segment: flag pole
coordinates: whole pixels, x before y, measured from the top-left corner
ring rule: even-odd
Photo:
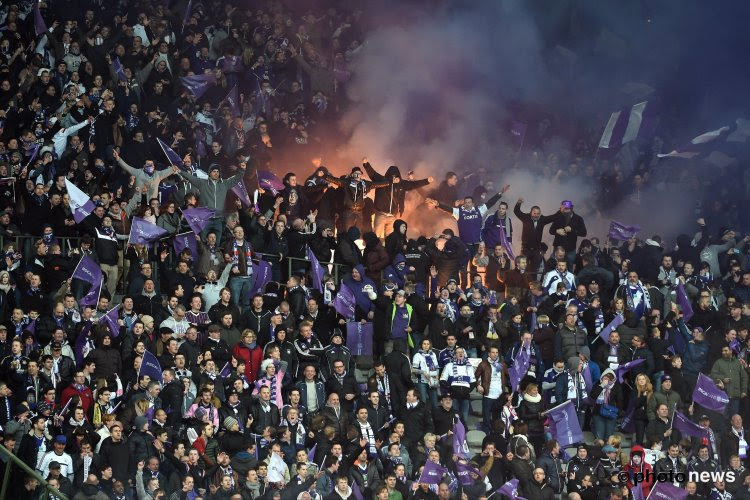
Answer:
[[[673,414],[670,425],[669,430],[672,430],[674,421],[676,414],[676,408],[677,404],[676,402],[673,408]]]

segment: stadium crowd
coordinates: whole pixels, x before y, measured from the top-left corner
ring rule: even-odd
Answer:
[[[275,1],[251,8],[223,1],[154,2],[56,0],[2,4],[0,16],[0,227],[4,256],[0,266],[0,418],[2,445],[69,499],[153,500],[344,499],[562,498],[601,499],[646,498],[655,481],[636,482],[636,473],[734,471],[734,481],[672,481],[691,499],[750,498],[750,475],[745,427],[749,414],[750,236],[742,236],[743,170],[729,166],[709,189],[675,165],[654,173],[644,161],[633,172],[593,155],[585,140],[565,159],[545,150],[544,127],[527,139],[529,152],[516,158],[516,165],[551,183],[590,181],[600,187],[589,203],[602,211],[623,201],[638,205],[642,191],[670,176],[695,195],[696,214],[691,234],[619,238],[590,234],[573,201],[563,199],[557,212],[543,214],[497,181],[502,174],[489,168],[420,179],[391,165],[381,170],[366,159],[341,177],[324,167],[319,148],[347,103],[344,90],[367,30],[359,11],[341,7],[298,13]],[[36,479],[1,455],[12,476],[5,476],[8,498],[37,499],[45,491]],[[587,438],[564,443],[548,413],[567,401]],[[446,229],[437,234],[417,234],[404,219],[412,203]],[[101,283],[90,283],[77,273],[85,259],[103,272]],[[479,453],[471,454],[463,436],[477,429],[483,431]],[[184,211],[210,209],[196,227]],[[135,220],[148,232],[159,227],[158,236],[134,237]],[[199,93],[191,86],[200,75],[212,77]],[[176,249],[174,240],[187,233],[195,240]],[[300,165],[296,172],[272,174],[286,164]]]

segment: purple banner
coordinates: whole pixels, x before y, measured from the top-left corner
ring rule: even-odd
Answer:
[[[580,427],[575,408],[571,400],[569,400],[547,411],[547,414],[551,421],[550,430],[552,436],[560,442],[561,447],[569,447],[583,441],[583,435]]]
[[[143,375],[148,375],[153,380],[162,381],[162,369],[155,355],[146,350],[143,355],[140,369],[138,375],[139,379]]]
[[[700,372],[698,378],[692,397],[693,401],[708,409],[719,412],[723,412],[729,402],[727,394],[716,385],[712,379]]]
[[[179,234],[175,236],[173,243],[175,254],[179,256],[180,253],[186,248],[190,249],[193,262],[197,261],[198,257],[198,253],[195,233],[191,231]]]
[[[453,427],[452,444],[453,442],[453,453],[461,458],[465,459],[469,459],[469,449],[466,440],[466,431],[464,426],[460,419],[457,419]]]
[[[631,238],[637,234],[641,230],[640,226],[636,225],[632,226],[628,226],[618,221],[612,220],[610,226],[608,235],[611,239],[621,241],[625,241]]]
[[[215,210],[205,207],[195,207],[182,210],[182,214],[186,221],[193,231],[197,234],[201,233],[208,223],[210,218],[215,214]]]
[[[621,431],[629,433],[635,432],[635,423],[634,419],[635,403],[635,397],[631,397],[628,404],[621,426]]]
[[[129,237],[129,243],[134,244],[143,244],[148,246],[151,242],[155,241],[169,234],[166,230],[140,217],[133,217],[131,225],[131,229]]]
[[[499,231],[500,241],[502,246],[506,252],[510,260],[514,260],[515,258],[512,248],[506,237],[505,231],[504,227],[500,226]]]
[[[311,271],[312,287],[322,293],[323,291],[323,286],[322,282],[325,270],[320,264],[317,258],[312,250],[308,246],[307,251],[307,257],[311,264]]]
[[[465,486],[473,484],[475,480],[472,474],[478,476],[480,475],[480,471],[471,466],[467,463],[461,461],[457,461],[456,464],[458,479],[461,484]]]
[[[649,495],[648,499],[675,500],[684,500],[688,495],[688,491],[671,483],[658,481],[653,487]]]
[[[157,138],[157,141],[168,160],[171,165],[177,165],[181,170],[186,170],[183,160],[180,157],[174,150],[163,141],[159,138]]]
[[[429,460],[428,459],[425,463],[422,473],[419,478],[418,482],[426,484],[439,484],[441,481],[444,475],[448,473],[448,469],[437,464]]]
[[[93,306],[97,304],[102,285],[103,277],[101,269],[96,262],[88,256],[83,256],[73,273],[72,277],[91,284],[92,286],[86,294],[82,298],[78,300],[78,304],[82,306],[86,305]]]
[[[512,366],[508,369],[510,381],[513,391],[517,391],[520,382],[529,370],[530,362],[530,356],[526,349],[521,345],[515,359]]]
[[[191,16],[192,8],[192,0],[189,0],[183,19],[183,28],[184,30],[184,26],[188,24]]]
[[[356,500],[364,500],[364,497],[356,480],[353,480],[351,490],[352,488],[352,493]]]
[[[702,439],[708,437],[708,433],[706,429],[703,428],[675,409],[673,416],[672,427],[680,431],[684,436],[690,436]]]
[[[515,478],[517,479],[512,479],[504,484],[496,490],[496,493],[507,496],[512,500],[523,498],[518,496],[519,479]]]
[[[225,102],[229,105],[231,113],[233,117],[237,117],[241,116],[241,113],[238,88],[236,84],[229,92],[225,98],[223,102]]]
[[[689,322],[692,317],[694,313],[690,301],[687,296],[683,284],[679,283],[677,286],[677,302],[679,306],[682,311],[683,317],[684,322]]]
[[[119,336],[120,328],[118,323],[119,315],[119,311],[122,305],[117,305],[100,318],[100,321],[103,321],[108,327],[113,337],[115,338]]]
[[[624,379],[624,375],[630,371],[634,367],[646,361],[645,359],[641,358],[629,362],[623,365],[618,367],[616,371],[619,383],[623,383]]]
[[[367,356],[371,356],[373,352],[373,324],[370,322],[363,323],[359,322],[347,322],[347,340],[346,345],[353,355],[358,356],[366,355]]]
[[[258,180],[258,184],[260,188],[269,190],[275,195],[280,191],[284,189],[284,185],[272,172],[263,170],[259,170],[257,173]]]
[[[127,78],[124,72],[124,69],[118,57],[114,57],[116,58],[112,61],[113,68],[117,76],[119,81],[127,81]]]
[[[44,20],[42,16],[39,7],[38,2],[33,9],[34,20],[34,24],[36,36],[46,32],[47,28]]]
[[[220,372],[219,375],[220,376],[226,379],[226,378],[230,376],[231,374],[232,367],[231,362],[227,361],[224,366]]]
[[[84,349],[89,338],[89,333],[92,326],[92,322],[85,322],[85,323],[77,337],[76,342],[74,348],[74,355],[76,359],[76,364],[79,369],[83,367],[84,357]]]
[[[262,293],[266,284],[271,281],[272,275],[272,265],[260,258],[258,264],[252,263],[254,281],[250,296],[254,295],[258,293]]]
[[[198,100],[208,89],[209,85],[216,82],[216,77],[214,73],[207,73],[205,74],[180,77],[180,81],[186,89]]]
[[[245,185],[244,180],[240,180],[237,185],[233,186],[231,190],[239,199],[243,205],[249,207],[253,205],[252,201],[247,190]]]
[[[353,292],[343,283],[341,283],[339,291],[334,299],[333,304],[336,311],[346,319],[352,319],[355,315],[355,298]]]
[[[616,314],[612,321],[602,329],[598,336],[606,343],[608,343],[611,332],[621,325],[624,321],[624,316],[620,314]]]

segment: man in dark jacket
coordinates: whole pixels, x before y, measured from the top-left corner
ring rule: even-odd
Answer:
[[[370,178],[375,182],[389,182],[389,184],[375,189],[375,218],[374,229],[379,238],[384,238],[393,231],[393,224],[397,217],[401,217],[404,211],[406,192],[423,187],[435,180],[431,177],[417,181],[405,180],[401,178],[401,171],[394,165],[389,166],[384,175],[379,174],[366,159],[362,157],[362,165]]]
[[[568,265],[572,268],[575,259],[577,238],[587,236],[587,230],[582,217],[573,211],[573,202],[566,200],[561,203],[559,212],[555,215],[549,230],[549,234],[554,235],[553,246],[560,246],[564,248]]]
[[[564,466],[560,457],[560,445],[556,440],[552,439],[546,443],[544,452],[537,457],[536,464],[538,469],[540,468],[544,474],[545,480],[554,494],[560,494],[565,486],[565,471]]]
[[[547,481],[544,469],[540,467],[538,467],[533,470],[533,478],[521,487],[520,491],[527,500],[553,500],[555,497],[555,492]]]
[[[433,432],[434,428],[432,419],[429,408],[418,397],[417,390],[412,388],[406,391],[406,403],[402,407],[400,419],[404,423],[405,431],[403,439],[411,457],[417,457],[417,445],[422,439],[427,432]]]
[[[528,268],[531,273],[536,273],[542,260],[542,254],[541,249],[544,227],[554,220],[554,216],[542,216],[541,209],[537,206],[532,206],[529,213],[525,213],[521,212],[521,205],[524,201],[523,198],[519,198],[514,207],[514,213],[518,219],[522,222],[522,248],[521,253],[529,259]]]

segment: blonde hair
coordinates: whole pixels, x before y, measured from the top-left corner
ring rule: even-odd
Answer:
[[[649,392],[649,398],[653,393],[653,386],[649,378],[644,374],[640,374],[636,376],[635,382],[637,393],[639,396],[645,391],[642,391],[639,384],[638,383],[638,379],[641,377],[645,378],[646,382],[645,386],[645,390]]]

